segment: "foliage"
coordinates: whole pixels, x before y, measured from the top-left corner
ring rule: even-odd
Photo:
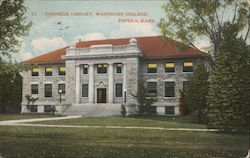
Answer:
[[[240,30],[245,30],[247,31],[237,32],[244,36],[245,42],[249,38],[250,24],[250,3],[247,2],[247,0],[219,0],[221,1],[215,0],[168,0],[170,1],[162,6],[166,14],[166,18],[162,18],[158,25],[160,28],[163,35],[168,39],[170,38],[180,40],[185,44],[195,47],[194,41],[198,38],[197,37],[209,39],[211,43],[212,47],[212,55],[216,53],[220,42],[224,24],[225,24],[225,21],[230,21],[238,26]],[[230,13],[230,15],[224,15],[232,12],[232,17]]]
[[[27,22],[25,17],[26,9],[24,5],[24,1],[22,0],[1,0],[0,3],[0,38],[0,56],[3,55],[9,55],[12,53],[17,52],[20,48],[20,37],[26,35],[28,31],[31,26],[31,22]]]
[[[208,81],[208,72],[206,69],[204,62],[200,61],[198,61],[194,70],[194,72],[192,76],[190,77],[190,81],[188,89],[185,92],[185,97],[184,101],[186,106],[187,106],[188,113],[192,113],[197,119],[199,123],[205,123],[206,120],[205,120],[207,112],[207,98],[209,82]]]
[[[179,108],[179,110],[181,114],[181,115],[186,116],[188,113],[188,111],[184,101],[185,97],[185,95],[183,91],[180,91],[181,96],[180,94],[179,105],[180,103]]]
[[[249,72],[250,68],[250,50],[243,39],[237,37],[237,33],[241,30],[238,25],[227,23],[224,28],[223,34],[222,38],[223,38],[219,48],[219,53],[215,57],[215,62],[214,69],[210,78],[211,82],[209,89],[208,103],[209,109],[209,113],[208,117],[209,121],[209,125],[214,128],[227,129],[235,129],[239,130],[244,129],[249,129],[250,115],[250,74]]]
[[[31,105],[35,105],[33,104],[39,99],[37,98],[32,97],[32,95],[28,94],[26,95],[25,96],[25,97],[27,101],[27,105],[26,106],[29,111],[31,106]],[[32,104],[30,104],[31,102]]]
[[[8,74],[0,75],[0,112],[20,112],[20,105],[22,98],[22,78],[19,73],[15,72],[14,75],[9,73]],[[16,77],[13,77],[14,76]]]
[[[150,106],[157,100],[155,98],[147,95],[147,89],[142,82],[140,82],[138,87],[137,94],[133,96],[136,97],[138,103],[139,113],[141,115],[145,114],[149,114],[149,110]]]
[[[125,117],[127,112],[125,107],[122,103],[121,108],[121,114],[124,118]]]

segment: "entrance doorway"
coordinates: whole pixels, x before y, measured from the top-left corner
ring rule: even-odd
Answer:
[[[98,88],[97,91],[97,103],[106,103],[107,102],[106,99],[106,88]]]

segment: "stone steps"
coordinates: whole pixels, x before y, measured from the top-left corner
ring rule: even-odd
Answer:
[[[67,109],[62,113],[65,115],[81,115],[84,117],[97,117],[114,116],[120,116],[120,114],[121,104],[111,104],[107,103],[109,104],[73,104]]]

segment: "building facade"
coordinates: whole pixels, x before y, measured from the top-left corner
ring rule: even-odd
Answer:
[[[23,93],[22,112],[28,112],[27,106],[26,94],[39,99],[31,105],[30,112],[49,112],[54,105],[59,113],[66,113],[71,110],[72,115],[72,108],[80,114],[81,109],[94,108],[95,110],[102,107],[118,107],[115,113],[118,114],[122,103],[128,107],[137,103],[135,96],[139,86],[139,83],[143,83],[147,88],[147,95],[153,97],[157,100],[151,107],[151,112],[160,115],[179,115],[179,104],[180,92],[188,82],[188,76],[192,74],[197,60],[201,59],[207,61],[207,54],[193,48],[188,48],[182,51],[178,49],[176,41],[169,41],[165,43],[161,36],[154,36],[152,37],[141,37],[135,38],[88,41],[80,42],[73,46],[67,47],[31,59],[24,62],[33,65],[32,70],[23,73]],[[136,107],[127,110],[131,113],[136,112]]]

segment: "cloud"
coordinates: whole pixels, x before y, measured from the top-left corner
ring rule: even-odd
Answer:
[[[65,47],[66,45],[67,47],[67,45],[63,38],[61,37],[56,37],[48,38],[42,37],[37,39],[36,39],[31,42],[31,45],[33,49],[33,51],[41,53],[43,53],[54,50]]]
[[[124,38],[128,37],[145,36],[151,36],[158,35],[160,34],[154,31],[153,30],[153,25],[151,24],[136,24],[138,23],[132,24],[127,24],[123,23],[125,24],[120,24],[119,28],[118,29],[114,29],[110,34],[110,38]]]
[[[194,43],[194,45],[200,49],[205,50],[206,50],[206,48],[210,47],[210,43],[208,39],[197,39]]]
[[[18,61],[24,61],[32,58],[33,56],[34,55],[30,52],[25,50],[26,44],[22,41],[21,47],[19,52],[15,54],[14,53],[14,58]]]
[[[106,39],[106,38],[102,33],[96,32],[94,33],[88,33],[84,35],[79,35],[74,38],[72,43],[77,43],[79,40],[84,41],[99,40]]]

